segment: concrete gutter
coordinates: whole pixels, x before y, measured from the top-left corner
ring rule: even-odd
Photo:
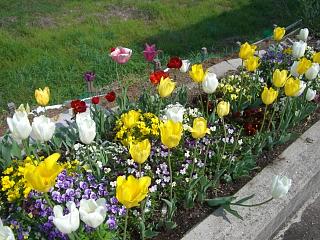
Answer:
[[[181,240],[215,240],[265,240],[270,239],[282,224],[292,215],[310,198],[319,190],[320,182],[320,121],[318,121],[292,144],[271,164],[266,167],[255,177],[234,195],[241,198],[255,193],[257,195],[248,203],[257,203],[269,199],[270,195],[271,184],[273,175],[285,175],[292,179],[292,186],[285,198],[271,201],[271,202],[262,206],[253,208],[235,207],[244,218],[244,222],[229,214],[224,214],[221,208],[217,210],[203,221],[188,232]]]

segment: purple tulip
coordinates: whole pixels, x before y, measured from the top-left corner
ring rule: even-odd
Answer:
[[[88,82],[90,82],[94,80],[96,76],[94,72],[85,72],[84,75],[84,80]]]
[[[152,62],[156,56],[157,54],[157,52],[155,44],[150,45],[146,43],[145,46],[145,48],[143,52],[144,56],[147,61]]]

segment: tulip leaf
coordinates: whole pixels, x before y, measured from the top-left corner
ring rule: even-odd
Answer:
[[[155,237],[160,233],[156,231],[152,231],[151,229],[149,229],[145,231],[145,237],[147,238],[151,238]]]
[[[242,220],[244,220],[242,216],[235,210],[230,208],[230,205],[225,205],[224,204],[223,209],[236,217]]]
[[[206,200],[206,201],[210,207],[216,207],[230,204],[232,201],[236,199],[236,197],[232,196],[228,196],[226,197],[220,197],[212,199],[210,199]]]
[[[21,156],[21,149],[17,143],[17,142],[14,141],[12,142],[11,155],[18,158],[19,159],[23,158]]]

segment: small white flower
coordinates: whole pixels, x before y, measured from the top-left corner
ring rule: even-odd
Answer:
[[[116,181],[112,181],[114,182],[110,182],[110,186],[114,188],[116,187]]]
[[[134,164],[134,160],[133,159],[129,159],[128,158],[127,163],[129,166]]]
[[[156,184],[160,185],[158,184],[160,184],[162,180],[161,179],[157,179],[156,182]]]
[[[228,128],[228,133],[231,134],[235,133],[234,132],[234,130],[230,128],[229,130]]]
[[[243,140],[241,139],[239,139],[238,142],[239,145],[242,145],[243,144]]]
[[[172,187],[175,187],[176,186],[176,182],[172,182]]]
[[[185,173],[186,175],[186,169],[184,168],[180,170],[180,174],[184,175]]]
[[[211,128],[210,126],[210,131],[212,131],[212,132],[216,131],[216,126],[212,126]]]
[[[151,170],[151,169],[150,165],[146,164],[144,168],[146,170]]]
[[[188,183],[190,179],[189,178],[185,178],[185,181]]]
[[[111,168],[106,168],[105,171],[105,173],[110,173],[111,172]]]
[[[190,151],[188,150],[187,149],[184,156],[187,158],[190,157]]]
[[[97,161],[97,164],[99,168],[102,168],[102,162],[101,161]]]
[[[152,194],[152,192],[156,192],[157,190],[157,185],[153,185],[153,186],[149,188],[149,190]]]

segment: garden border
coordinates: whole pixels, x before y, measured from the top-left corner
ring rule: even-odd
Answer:
[[[295,213],[301,206],[319,190],[320,180],[320,165],[318,161],[320,158],[320,121],[318,121],[303,134],[293,143],[280,154],[274,162],[268,165],[256,176],[234,195],[240,198],[256,193],[254,198],[250,200],[250,203],[262,202],[270,197],[272,177],[274,175],[285,175],[292,179],[292,186],[287,195],[282,199],[277,199],[259,207],[246,208],[233,206],[245,220],[242,221],[230,214],[224,212],[219,208],[188,232],[185,235],[181,240],[213,240],[217,239],[222,240],[232,240],[236,239],[243,240],[265,240],[270,239],[273,235],[289,217]]]

